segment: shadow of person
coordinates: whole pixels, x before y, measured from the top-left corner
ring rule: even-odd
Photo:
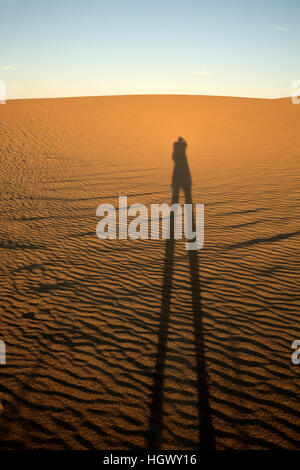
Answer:
[[[175,242],[174,233],[174,212],[170,213],[170,238],[166,240],[165,259],[163,277],[160,324],[153,386],[147,449],[160,449],[162,441],[163,419],[163,399],[164,377],[167,346],[168,329],[171,300]],[[192,302],[193,320],[196,358],[197,378],[198,416],[199,432],[197,448],[203,450],[213,450],[215,446],[210,410],[206,367],[205,363],[202,318],[201,291],[198,254],[197,250],[188,250]],[[173,156],[174,168],[172,179],[172,204],[178,203],[180,190],[184,191],[186,204],[192,204],[191,184],[192,182],[186,155],[187,142],[181,137],[174,144]],[[194,230],[195,225],[194,215],[192,211],[192,225]]]

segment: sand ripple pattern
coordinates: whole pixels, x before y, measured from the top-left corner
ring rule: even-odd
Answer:
[[[300,449],[299,367],[291,363],[291,343],[300,337],[299,306],[299,178],[300,110],[288,100],[261,100],[191,96],[116,97],[12,101],[0,107],[0,200],[1,220],[0,229],[1,275],[0,289],[1,337],[7,344],[7,365],[0,368],[0,399],[5,410],[0,417],[0,449],[126,449],[145,448],[149,437],[150,409],[160,321],[166,243],[159,240],[129,240],[101,241],[96,238],[96,207],[103,202],[117,204],[119,195],[129,195],[129,203],[161,203],[170,201],[171,145],[182,134],[189,143],[188,154],[192,174],[194,202],[205,203],[205,248],[199,252],[199,276],[201,287],[203,354],[207,370],[210,410],[215,442],[217,449]],[[181,240],[175,242],[164,383],[161,448],[166,449],[195,449],[199,446],[197,386],[197,368],[188,255]]]

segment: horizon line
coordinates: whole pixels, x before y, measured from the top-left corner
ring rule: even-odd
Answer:
[[[244,99],[261,100],[265,100],[272,101],[279,100],[290,99],[290,96],[286,96],[274,98],[262,97],[256,97],[233,95],[221,95],[199,94],[171,93],[141,93],[139,94],[129,93],[127,94],[98,95],[80,95],[68,96],[46,97],[12,98],[6,99],[6,103],[8,101],[39,100],[63,99],[99,98],[125,97],[143,97],[147,96],[151,97],[156,96],[169,96],[178,97],[182,96],[201,97],[227,98]]]

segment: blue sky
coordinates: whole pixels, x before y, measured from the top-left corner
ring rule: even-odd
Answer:
[[[71,96],[160,93],[165,94],[196,94],[242,96],[274,98],[291,95],[291,83],[300,77],[300,0],[208,0],[159,0],[0,0],[0,79],[6,82],[7,98],[54,97]]]

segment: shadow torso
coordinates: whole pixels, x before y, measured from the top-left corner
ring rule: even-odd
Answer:
[[[180,188],[180,187],[184,188],[188,187],[192,184],[191,177],[188,164],[186,155],[185,153],[187,144],[184,142],[178,142],[180,141],[174,143],[172,159],[174,160],[174,168],[172,178],[172,187],[175,188],[175,187]]]

